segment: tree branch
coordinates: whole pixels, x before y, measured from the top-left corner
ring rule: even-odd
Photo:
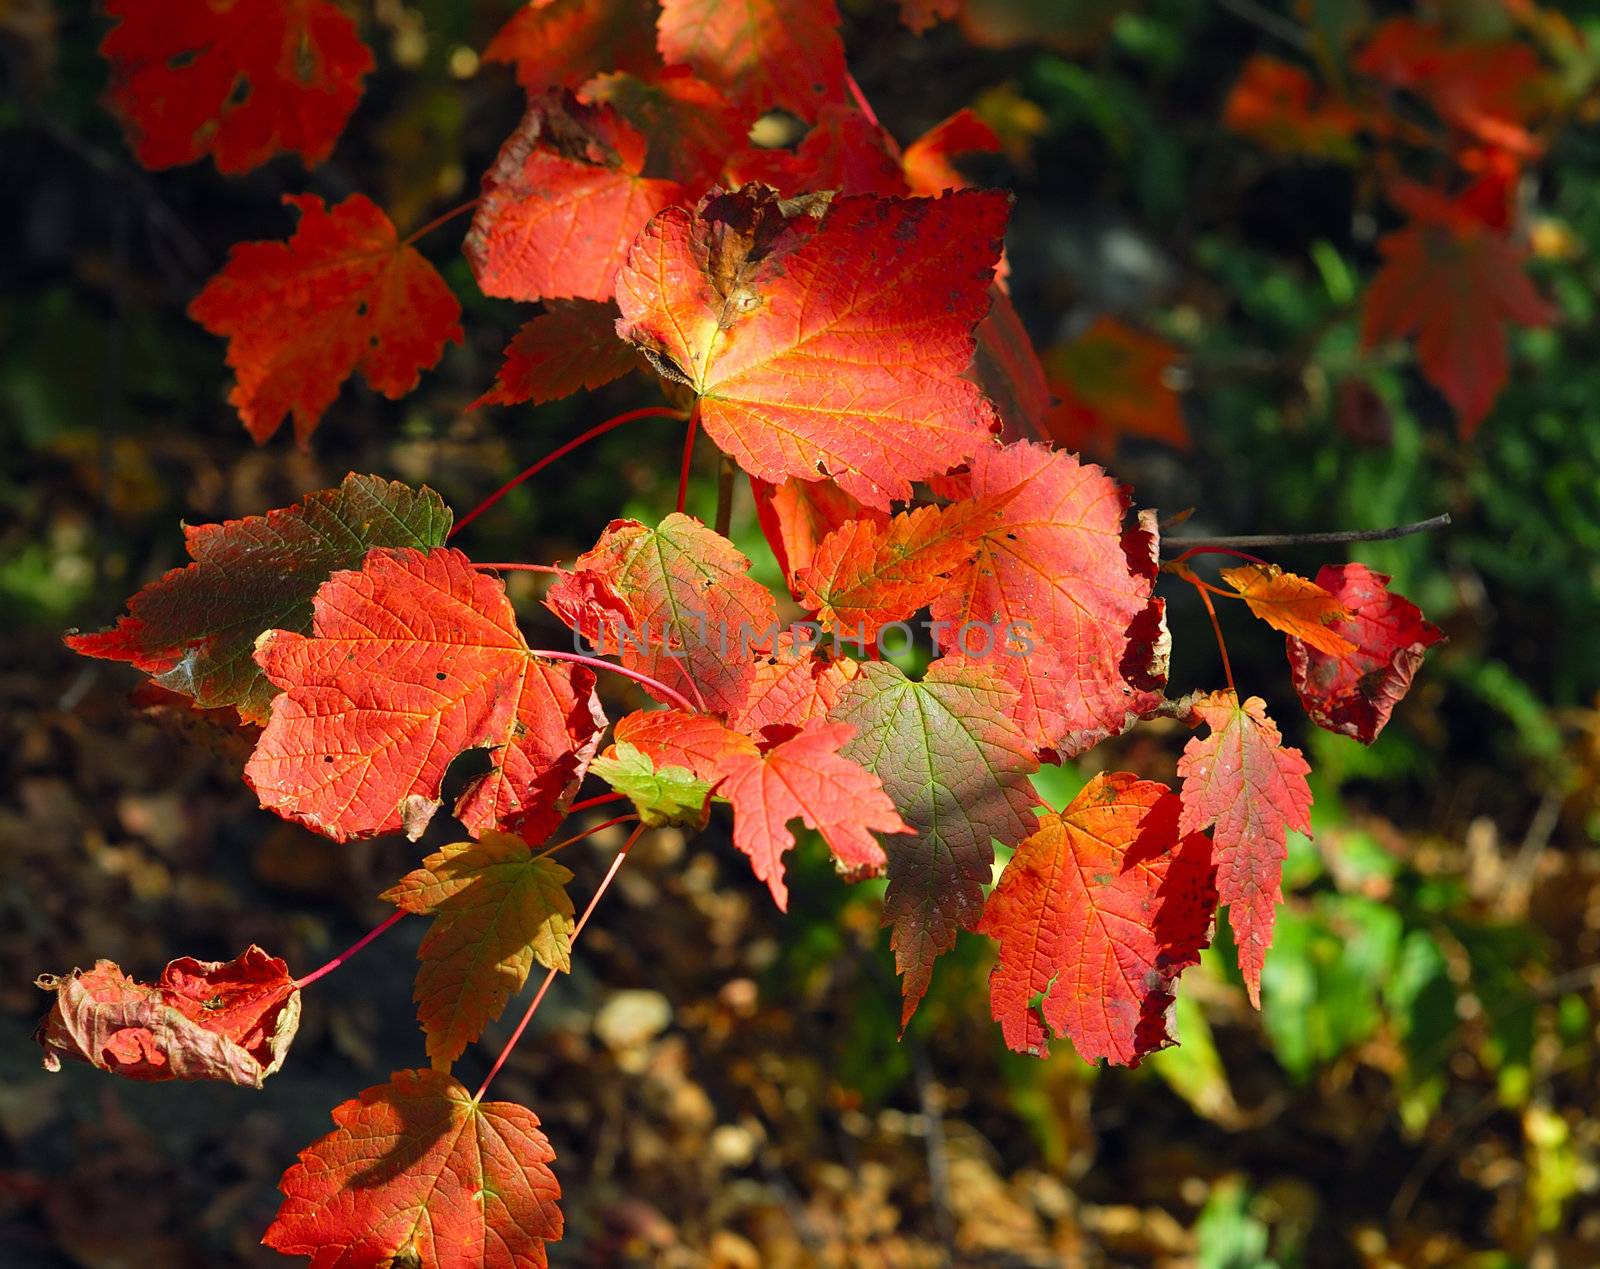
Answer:
[[[1276,547],[1302,545],[1321,545],[1390,540],[1443,528],[1452,523],[1451,516],[1446,512],[1425,520],[1384,529],[1280,534],[1246,535],[1220,537],[1166,538],[1162,544],[1164,553],[1169,547],[1175,553],[1202,547],[1229,548]]]

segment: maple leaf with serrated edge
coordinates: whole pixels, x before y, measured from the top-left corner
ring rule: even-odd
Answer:
[[[983,888],[991,879],[995,840],[1013,847],[1034,830],[1039,799],[1028,778],[1040,763],[1015,721],[1016,690],[980,668],[955,666],[945,661],[932,664],[921,681],[913,681],[888,662],[868,662],[845,688],[831,719],[853,725],[858,732],[840,751],[875,775],[911,831],[885,839],[888,880],[883,921],[893,927],[891,941],[904,989],[903,1028],[928,989],[935,959],[954,945],[958,929],[975,929],[983,909]]]
[[[697,830],[705,828],[709,815],[710,784],[685,766],[657,765],[651,756],[628,742],[621,741],[593,760],[590,773],[607,782],[613,790],[629,799],[643,824],[650,828],[679,823]]]
[[[1020,844],[989,898],[977,931],[999,940],[999,960],[991,976],[991,1008],[1011,1049],[1047,1057],[1051,1033],[1068,1036],[1084,1061],[1133,1065],[1150,1052],[1176,1042],[1168,1024],[1177,978],[1209,943],[1217,897],[1209,841],[1201,832],[1179,837],[1180,800],[1164,785],[1123,773],[1097,774],[1062,813],[1043,815],[1036,830]]]
[[[428,548],[443,545],[451,526],[451,512],[430,488],[412,489],[402,484],[350,473],[337,489],[308,494],[299,505],[237,520],[185,528],[185,545],[194,563],[171,570],[131,598],[127,613],[108,631],[67,635],[66,645],[85,655],[126,662],[152,675],[161,687],[193,698],[198,709],[236,706],[242,720],[265,723],[276,690],[252,659],[256,638],[267,629],[309,630],[315,590],[336,571],[358,567],[368,551],[376,546]]]
[[[573,874],[554,860],[538,857],[522,838],[489,830],[480,840],[447,844],[380,896],[406,912],[435,917],[418,950],[419,966],[414,992],[429,1058],[437,1069],[446,1069],[503,1011],[509,997],[522,989],[534,963],[568,973],[575,910],[565,888]]]
[[[859,672],[859,662],[843,657],[828,659],[798,641],[794,634],[786,631],[767,654],[758,658],[744,703],[728,717],[731,728],[758,736],[768,728],[796,727],[827,717],[838,704],[845,685]]]
[[[213,334],[228,338],[227,362],[238,380],[228,396],[253,439],[262,444],[292,415],[297,442],[304,447],[345,380],[359,369],[373,389],[394,400],[414,389],[422,372],[438,363],[446,345],[463,339],[458,302],[436,269],[414,248],[401,242],[384,212],[359,193],[328,209],[315,195],[284,196],[302,215],[289,241],[235,244],[224,267],[191,303],[188,314]]]
[[[977,386],[960,377],[973,358],[973,328],[983,316],[1009,204],[1007,194],[964,190],[933,200],[850,196],[785,203],[765,187],[747,186],[737,192],[709,194],[696,208],[670,207],[649,221],[616,279],[621,334],[639,346],[665,378],[686,382],[699,396],[700,421],[714,441],[752,475],[771,482],[830,477],[860,502],[880,508],[909,495],[912,481],[956,466],[985,440],[996,420]]]
[[[305,1148],[278,1184],[285,1198],[262,1243],[284,1254],[309,1256],[316,1269],[413,1263],[440,1269],[543,1269],[547,1264],[546,1244],[563,1236],[559,1183],[548,1165],[556,1158],[534,1112],[510,1102],[477,1102],[455,1078],[435,1070],[402,1070],[333,1110],[334,1131]]]
[[[203,962],[187,956],[170,962],[154,985],[131,980],[113,961],[101,960],[88,972],[77,970],[66,976],[42,975],[35,981],[40,988],[55,993],[55,1002],[33,1038],[44,1049],[44,1068],[57,1072],[63,1058],[87,1063],[103,1071],[138,1081],[217,1080],[257,1089],[280,1068],[297,1031],[301,997],[284,961],[253,945],[229,962]]]
[[[648,139],[649,145],[643,174],[675,181],[698,192],[713,183],[721,172],[727,156],[747,138],[754,115],[727,99],[717,88],[697,78],[684,67],[672,67],[649,74],[616,73],[600,75],[584,84],[578,96],[585,102],[610,104]]]
[[[555,86],[576,89],[597,74],[614,71],[646,74],[660,66],[655,46],[656,5],[647,0],[532,0],[522,5],[488,43],[482,57],[486,63],[513,63],[518,82],[534,94]]]
[[[1142,436],[1186,450],[1193,448],[1178,397],[1164,377],[1178,359],[1177,351],[1165,342],[1131,328],[1113,318],[1100,317],[1076,339],[1046,351],[1043,362],[1049,386],[1060,400],[1044,419],[1044,429],[1054,441],[1073,450],[1088,449],[1104,454],[1112,453],[1123,435]]]
[[[646,673],[715,712],[724,713],[740,705],[755,667],[747,645],[768,635],[777,625],[776,609],[771,593],[748,577],[750,562],[726,539],[692,517],[674,512],[653,529],[633,520],[613,520],[593,549],[585,553],[547,593],[546,604],[564,621],[607,654],[619,654],[625,667]]]
[[[271,630],[258,641],[255,660],[282,690],[244,774],[266,808],[340,841],[401,830],[417,838],[437,808],[448,764],[467,749],[489,748],[491,770],[467,784],[454,811],[473,834],[504,828],[536,841],[555,829],[592,756],[605,722],[593,690],[593,673],[580,666],[541,659],[527,646],[500,580],[476,570],[458,550],[377,549],[368,555],[360,571],[338,572],[316,592],[311,635]]]
[[[539,405],[571,395],[581,389],[595,390],[639,367],[638,354],[615,335],[616,308],[611,304],[585,300],[551,301],[546,311],[524,323],[508,346],[495,385],[472,403],[472,408],[528,402]]]
[[[795,576],[801,602],[815,613],[825,629],[875,640],[882,625],[908,617],[945,591],[954,572],[973,558],[981,535],[1001,524],[1003,510],[1016,488],[991,497],[965,499],[943,507],[923,506],[895,516],[886,523],[870,519],[850,520],[829,534],[819,545],[810,565]]]
[[[830,532],[853,520],[869,519],[883,525],[889,521],[886,511],[866,507],[832,481],[792,479],[775,484],[752,477],[750,481],[759,525],[792,592],[798,597],[793,578],[810,564],[820,541]]]
[[[662,58],[669,64],[684,64],[758,115],[779,107],[811,121],[825,103],[843,101],[846,70],[843,45],[837,29],[840,19],[833,0],[662,0],[657,41]]]
[[[1332,623],[1329,630],[1349,641],[1350,651],[1334,656],[1290,635],[1286,644],[1295,688],[1311,720],[1325,729],[1370,744],[1383,729],[1396,705],[1405,695],[1429,647],[1444,638],[1439,629],[1424,619],[1420,610],[1406,598],[1388,590],[1389,577],[1358,563],[1323,566],[1315,582],[1333,595],[1349,616]]]
[[[485,295],[527,301],[548,298],[611,299],[617,270],[635,237],[653,214],[685,195],[678,183],[644,177],[645,138],[610,106],[582,104],[569,90],[556,90],[530,101],[528,111],[482,179],[482,193],[462,248]]]
[[[728,755],[741,754],[755,755],[758,751],[755,739],[707,715],[669,709],[634,712],[620,719],[613,729],[613,745],[606,753],[614,757],[617,747],[627,743],[649,757],[658,769],[670,766],[686,769],[709,786],[717,781],[719,765]]]
[[[822,835],[839,866],[848,875],[878,875],[885,866],[885,853],[871,832],[896,833],[909,831],[877,776],[838,752],[856,733],[852,725],[814,720],[758,754],[734,750],[717,761],[715,792],[731,801],[734,811],[733,842],[750,859],[755,876],[766,883],[779,910],[788,908],[782,857],[796,841],[786,825],[796,818]]]
[[[1208,726],[1209,735],[1190,739],[1176,768],[1182,780],[1180,830],[1184,835],[1212,828],[1219,900],[1228,906],[1240,967],[1253,1005],[1260,1007],[1260,974],[1271,942],[1277,904],[1282,900],[1281,875],[1287,852],[1287,830],[1309,833],[1312,796],[1305,778],[1310,769],[1299,749],[1285,746],[1260,697],[1250,697],[1242,704],[1231,692],[1218,692],[1199,698],[1192,707],[1191,722]]]
[[[1416,334],[1420,370],[1456,410],[1461,436],[1471,438],[1510,376],[1506,322],[1535,327],[1549,325],[1558,311],[1541,298],[1522,269],[1522,252],[1487,226],[1416,222],[1379,240],[1385,262],[1367,290],[1361,334],[1366,347]]]
[[[1040,444],[1020,443],[1004,447],[985,446],[975,455],[963,496],[985,498],[1015,490],[999,524],[983,535],[973,559],[931,605],[932,615],[949,634],[939,634],[940,649],[954,662],[980,665],[1016,688],[1016,720],[1035,749],[1070,756],[1122,730],[1162,699],[1168,641],[1162,601],[1152,596],[1157,571],[1155,526],[1147,514],[1135,528],[1124,529],[1129,492],[1100,468]]]
[[[1342,656],[1354,651],[1355,645],[1331,627],[1349,615],[1337,598],[1318,584],[1273,565],[1248,564],[1220,570],[1222,578],[1243,596],[1252,613],[1271,626],[1330,656]]]
[[[250,170],[282,151],[297,151],[309,166],[327,158],[361,96],[362,80],[376,65],[350,17],[327,0],[236,0],[222,7],[209,0],[106,0],[106,14],[117,21],[99,48],[111,64],[110,100],[128,128],[136,156],[145,167],[156,169],[187,163],[211,153],[220,172],[234,174]]]

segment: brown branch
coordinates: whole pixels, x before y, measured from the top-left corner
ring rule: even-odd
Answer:
[[[1162,544],[1164,552],[1170,549],[1174,554],[1200,547],[1238,548],[1341,544],[1355,542],[1390,540],[1443,528],[1453,523],[1448,513],[1442,513],[1429,519],[1385,529],[1300,533],[1227,536],[1223,537],[1190,537],[1168,538]]]

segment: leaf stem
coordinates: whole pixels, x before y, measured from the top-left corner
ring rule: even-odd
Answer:
[[[676,508],[677,513],[683,513],[685,509],[695,443],[697,438],[699,415],[699,403],[698,398],[690,413],[684,443],[677,497]]]
[[[556,650],[534,649],[533,655],[547,659],[568,661],[595,669],[609,671],[629,678],[662,694],[690,713],[698,713],[702,711],[683,695],[650,675],[611,662],[577,653]]]
[[[514,1031],[473,1096],[474,1103],[480,1101],[518,1043],[559,971],[551,968],[535,994]],[[575,944],[603,896],[632,848],[644,831],[642,824],[635,828],[612,861],[600,884],[576,923],[570,942]]]
[[[1228,687],[1236,698],[1237,693],[1225,641],[1213,603],[1206,587],[1196,583],[1196,589],[1209,616],[1217,642]]]
[[[297,989],[304,988],[337,969],[395,924],[409,914],[403,910],[395,912],[345,950],[318,968],[295,980],[293,985]]]
[[[473,562],[471,568],[482,570],[521,571],[559,575],[565,575],[568,571],[557,566],[516,562],[503,562],[485,563]]]
[[[599,823],[540,850],[534,858],[542,859],[565,847],[576,843],[605,829],[621,823],[637,821],[639,816],[633,813],[627,813]]]
[[[403,240],[402,245],[409,246],[436,228],[476,208],[482,199],[475,198],[442,214],[411,233]]]
[[[874,127],[882,130],[882,126],[876,114],[853,74],[846,71],[846,85],[858,107]]]
[[[683,420],[683,411],[664,406],[652,406],[624,412],[592,428],[543,457],[503,485],[454,524],[447,538],[452,540],[460,531],[503,498],[508,493],[551,464],[593,439],[629,422],[644,418],[661,417]]]
[[[1391,540],[1443,528],[1453,523],[1449,513],[1442,513],[1428,519],[1385,529],[1281,534],[1246,535],[1209,538],[1167,538],[1162,547],[1182,548],[1185,553],[1192,553],[1196,548],[1219,549],[1341,544],[1355,542]]]
[[[615,792],[612,792],[584,799],[568,807],[566,813],[569,816],[587,809],[616,802],[624,799],[625,795]]]

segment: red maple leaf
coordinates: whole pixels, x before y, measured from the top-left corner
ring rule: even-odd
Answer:
[[[791,589],[795,593],[794,576],[810,565],[820,540],[849,521],[870,519],[885,525],[889,518],[885,512],[864,506],[832,481],[791,479],[776,485],[753,477],[751,483],[759,524]]]
[[[1047,351],[1044,362],[1049,385],[1061,400],[1044,422],[1050,437],[1067,448],[1111,455],[1123,434],[1147,437],[1187,450],[1192,447],[1178,396],[1165,377],[1178,360],[1177,351],[1166,343],[1127,326],[1113,318],[1100,317],[1076,339]]]
[[[1282,864],[1287,856],[1287,830],[1309,833],[1312,796],[1305,778],[1310,769],[1299,750],[1281,745],[1281,736],[1260,698],[1251,697],[1242,704],[1231,692],[1217,692],[1196,701],[1191,718],[1209,727],[1210,735],[1190,739],[1177,766],[1182,780],[1180,830],[1185,835],[1212,827],[1219,899],[1228,906],[1241,971],[1254,1006],[1260,1006],[1260,975],[1271,940],[1281,891]]]
[[[1329,630],[1349,642],[1351,650],[1336,655],[1321,651],[1292,636],[1287,641],[1287,652],[1297,693],[1312,720],[1325,729],[1370,744],[1382,730],[1396,705],[1405,696],[1428,648],[1444,637],[1409,600],[1388,590],[1389,577],[1358,563],[1323,566],[1315,579],[1347,612],[1347,617],[1330,623]]]
[[[832,719],[853,725],[858,732],[841,752],[876,775],[911,831],[885,839],[888,878],[883,921],[893,928],[891,943],[903,981],[903,1027],[929,988],[935,959],[954,945],[959,930],[975,928],[983,912],[983,887],[991,881],[995,840],[1013,847],[1034,830],[1038,798],[1028,777],[1040,765],[1026,738],[1014,722],[1016,691],[980,668],[956,666],[946,661],[933,664],[921,681],[911,681],[890,662],[866,662],[845,689]]]
[[[234,705],[244,722],[265,723],[276,691],[252,658],[256,639],[268,629],[309,630],[313,599],[318,587],[338,570],[359,567],[368,550],[378,546],[427,548],[444,545],[452,515],[435,492],[352,473],[336,489],[312,493],[296,506],[218,524],[184,527],[186,547],[194,563],[170,571],[131,598],[128,613],[106,632],[68,635],[65,643],[81,654],[126,662],[151,674],[162,687],[191,697],[201,710]]]
[[[674,512],[653,529],[633,520],[613,520],[600,539],[546,595],[547,606],[609,656],[619,654],[624,666],[644,672],[720,714],[736,708],[744,699],[754,668],[753,646],[769,637],[776,624],[776,608],[770,592],[747,576],[750,563],[729,541],[689,515]]]
[[[955,165],[954,160],[971,154],[1000,152],[1003,145],[994,130],[970,109],[962,109],[936,125],[906,147],[902,162],[905,178],[912,192],[921,195],[933,195],[945,190],[966,188],[972,185]]]
[[[647,74],[660,66],[655,46],[656,6],[648,0],[531,0],[521,6],[491,40],[482,54],[485,62],[514,64],[517,80],[533,94],[552,87],[579,88],[594,75],[611,71]]]
[[[744,142],[753,120],[751,113],[725,97],[719,89],[693,76],[686,67],[671,67],[648,75],[619,73],[598,76],[584,84],[579,96],[584,102],[610,104],[649,140],[644,174],[673,180],[698,193],[717,179],[730,152]]]
[[[131,133],[136,156],[146,168],[163,168],[194,161],[211,152],[220,171],[235,174],[254,168],[281,151],[297,151],[309,165],[327,158],[360,97],[362,79],[375,66],[350,17],[326,0],[126,0],[106,0],[106,13],[118,21],[101,44],[101,53],[112,63],[110,98]]]
[[[814,126],[796,148],[794,169],[788,187],[780,190],[787,195],[832,190],[848,194],[876,194],[890,197],[903,196],[910,192],[901,171],[901,155],[894,139],[856,107],[835,103],[823,107]]]
[[[402,1070],[333,1110],[334,1131],[305,1148],[278,1184],[286,1197],[262,1241],[283,1254],[308,1256],[319,1269],[411,1263],[445,1269],[541,1269],[547,1265],[546,1244],[563,1236],[559,1185],[549,1165],[556,1157],[533,1112],[510,1102],[479,1102],[450,1075],[434,1070]]]
[[[1016,719],[1035,748],[1070,756],[1123,729],[1161,697],[1167,645],[1163,602],[1151,596],[1156,575],[1154,521],[1142,516],[1139,527],[1124,528],[1128,491],[1095,466],[1037,443],[980,448],[965,482],[968,497],[1012,496],[999,524],[982,535],[972,563],[959,571],[931,607],[933,617],[944,624],[938,645],[949,661],[981,665],[1016,688]]]
[[[846,70],[843,45],[838,32],[839,16],[833,0],[662,0],[657,39],[661,55],[668,64],[684,64],[757,114],[781,107],[807,120],[815,119],[822,105],[844,99]]]
[[[1378,244],[1386,261],[1367,291],[1361,335],[1366,346],[1415,334],[1421,370],[1455,408],[1462,437],[1469,438],[1486,416],[1510,374],[1505,322],[1537,327],[1553,322],[1558,311],[1540,297],[1521,267],[1524,255],[1508,241],[1486,226],[1462,220],[1453,226],[1421,220],[1382,238]]]
[[[748,692],[741,706],[729,716],[729,726],[755,737],[771,729],[802,727],[813,720],[824,720],[837,706],[844,688],[858,672],[859,663],[848,658],[829,659],[798,646],[794,635],[785,632],[767,655],[759,657],[750,681]]]
[[[203,962],[187,956],[170,962],[154,985],[130,980],[113,961],[100,960],[92,971],[75,970],[67,976],[41,975],[36,985],[56,994],[55,1003],[34,1036],[44,1051],[44,1068],[59,1071],[62,1058],[88,1063],[104,1071],[138,1081],[216,1080],[257,1088],[280,1068],[297,1031],[301,997],[284,961],[253,945],[229,962]]]
[[[622,335],[640,346],[665,377],[688,384],[699,396],[700,420],[715,442],[753,475],[769,481],[830,477],[855,498],[877,508],[909,495],[911,481],[964,462],[993,425],[992,411],[974,385],[960,378],[973,354],[972,327],[982,318],[1008,206],[1007,195],[965,190],[934,200],[850,196],[786,204],[764,187],[747,186],[738,192],[708,195],[693,212],[676,206],[659,213],[640,235],[616,281]]]
[[[1006,441],[1043,440],[1048,436],[1049,418],[1055,400],[1037,350],[1011,300],[997,281],[991,288],[991,309],[975,330],[975,355],[967,373],[990,400],[1002,423],[1001,437]]]
[[[546,311],[525,323],[508,346],[495,385],[473,403],[473,409],[487,404],[510,405],[528,401],[538,405],[564,397],[582,389],[594,390],[640,366],[636,350],[616,336],[616,310],[613,304],[582,300],[552,301]]]
[[[532,99],[526,114],[482,179],[482,194],[463,247],[482,291],[490,296],[529,301],[544,298],[584,298],[603,302],[613,296],[617,270],[635,237],[653,214],[685,194],[676,182],[644,177],[647,140],[610,105],[586,105],[565,89]]]
[[[454,811],[474,834],[499,827],[538,841],[556,827],[604,727],[587,668],[539,659],[526,645],[500,580],[476,570],[459,551],[373,550],[359,572],[338,572],[316,592],[311,636],[272,630],[257,644],[256,659],[270,680],[283,690],[244,773],[265,807],[338,840],[398,831],[418,837],[437,807],[446,770],[455,757],[469,748],[491,748],[490,772],[470,782]]]
[[[675,709],[635,711],[615,724],[613,735],[615,744],[630,744],[651,758],[658,768],[670,766],[683,768],[710,784],[715,782],[720,764],[729,756],[757,754],[757,743],[752,737],[730,727],[708,715]]]
[[[1285,153],[1303,153],[1340,157],[1354,157],[1353,135],[1361,125],[1361,115],[1339,101],[1326,99],[1307,70],[1269,55],[1256,53],[1245,65],[1224,104],[1223,119],[1226,126],[1273,150]]]
[[[266,442],[292,412],[297,441],[304,447],[345,380],[359,368],[372,388],[395,400],[415,387],[422,371],[436,365],[447,343],[462,341],[459,303],[433,266],[413,248],[400,240],[386,215],[364,195],[353,195],[329,210],[317,196],[290,196],[284,201],[300,209],[301,220],[289,242],[252,242],[233,246],[228,262],[191,303],[188,314],[212,333],[229,338],[227,361],[238,379],[229,397],[255,441]]]
[[[1094,777],[1063,812],[1042,817],[1038,829],[1020,844],[990,896],[977,931],[999,940],[999,960],[991,976],[991,1009],[1012,1049],[1046,1057],[1051,1033],[1068,1036],[1084,1061],[1135,1065],[1144,1055],[1175,1042],[1168,1018],[1178,977],[1208,943],[1217,899],[1208,838],[1198,833],[1179,837],[1180,800],[1165,786],[1124,773],[1103,773]]]

